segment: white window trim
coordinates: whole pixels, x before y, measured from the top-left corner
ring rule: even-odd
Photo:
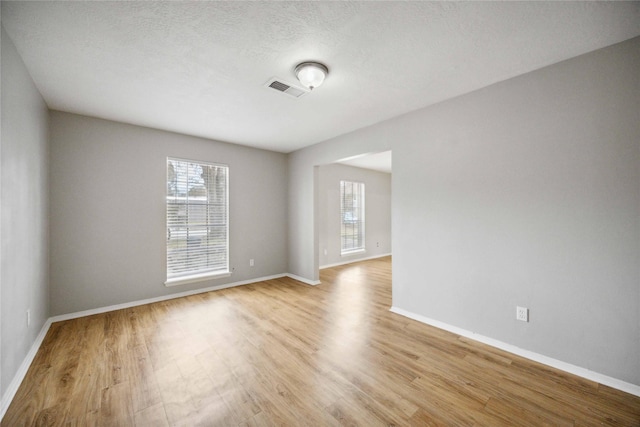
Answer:
[[[230,169],[228,164],[196,160],[177,157],[167,156],[167,161],[172,160],[194,163],[205,164],[216,166],[222,166],[227,168],[226,185],[226,193],[227,197],[226,212],[227,223],[226,244],[227,264],[225,269],[203,272],[203,273],[187,275],[167,279],[164,283],[165,287],[169,287],[182,285],[229,277],[233,274],[230,269],[230,220],[229,216],[230,208]],[[167,257],[165,252],[164,263],[165,276],[168,271]],[[166,188],[165,190],[165,216],[166,214]],[[168,180],[168,175],[165,176],[165,187]],[[168,174],[168,169],[165,167],[165,173]],[[167,226],[165,223],[165,231]]]
[[[343,182],[349,182],[353,184],[357,184],[362,186],[362,192],[361,197],[362,209],[360,213],[362,220],[362,247],[356,248],[342,249],[342,235],[340,239],[341,241],[340,245],[341,245],[340,257],[344,257],[364,253],[366,252],[366,225],[365,212],[366,208],[365,193],[365,182],[346,180],[341,180],[341,187]],[[340,191],[341,209],[341,215],[343,214],[342,199],[343,199],[342,190]],[[341,228],[342,226],[342,217],[341,219]]]
[[[367,249],[363,248],[358,248],[360,249],[346,250],[341,252],[341,256],[344,257],[359,254],[365,253]]]
[[[169,279],[163,283],[166,285],[164,286],[169,287],[188,284],[191,283],[203,282],[204,281],[223,278],[231,276],[231,272],[227,271],[217,271],[215,272],[211,272],[175,278]]]

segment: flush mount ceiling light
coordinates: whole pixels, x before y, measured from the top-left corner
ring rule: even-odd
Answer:
[[[295,71],[296,76],[302,85],[311,90],[321,85],[328,74],[328,68],[323,64],[315,62],[304,62],[296,66]]]

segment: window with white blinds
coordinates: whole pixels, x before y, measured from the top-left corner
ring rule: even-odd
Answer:
[[[341,254],[343,255],[355,252],[364,251],[365,247],[364,235],[365,231],[365,187],[364,183],[345,181],[340,181],[341,217]]]
[[[167,231],[167,285],[177,284],[206,279],[216,275],[229,275],[228,234],[228,166],[173,158],[167,158],[167,182],[166,205]]]

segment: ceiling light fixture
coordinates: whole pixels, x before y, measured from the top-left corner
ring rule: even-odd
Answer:
[[[296,66],[295,71],[296,76],[302,85],[311,90],[321,85],[328,74],[328,68],[323,64],[315,62],[304,62]]]

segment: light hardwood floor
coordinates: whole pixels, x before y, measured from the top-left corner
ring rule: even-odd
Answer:
[[[71,426],[113,425],[124,426],[210,425],[231,426],[309,425],[318,426],[351,425],[552,426],[640,425],[640,398],[544,366],[389,312],[391,301],[391,259],[385,258],[322,270],[322,285],[313,287],[285,278],[182,298],[53,324],[27,375],[2,422],[2,426],[60,425]]]

